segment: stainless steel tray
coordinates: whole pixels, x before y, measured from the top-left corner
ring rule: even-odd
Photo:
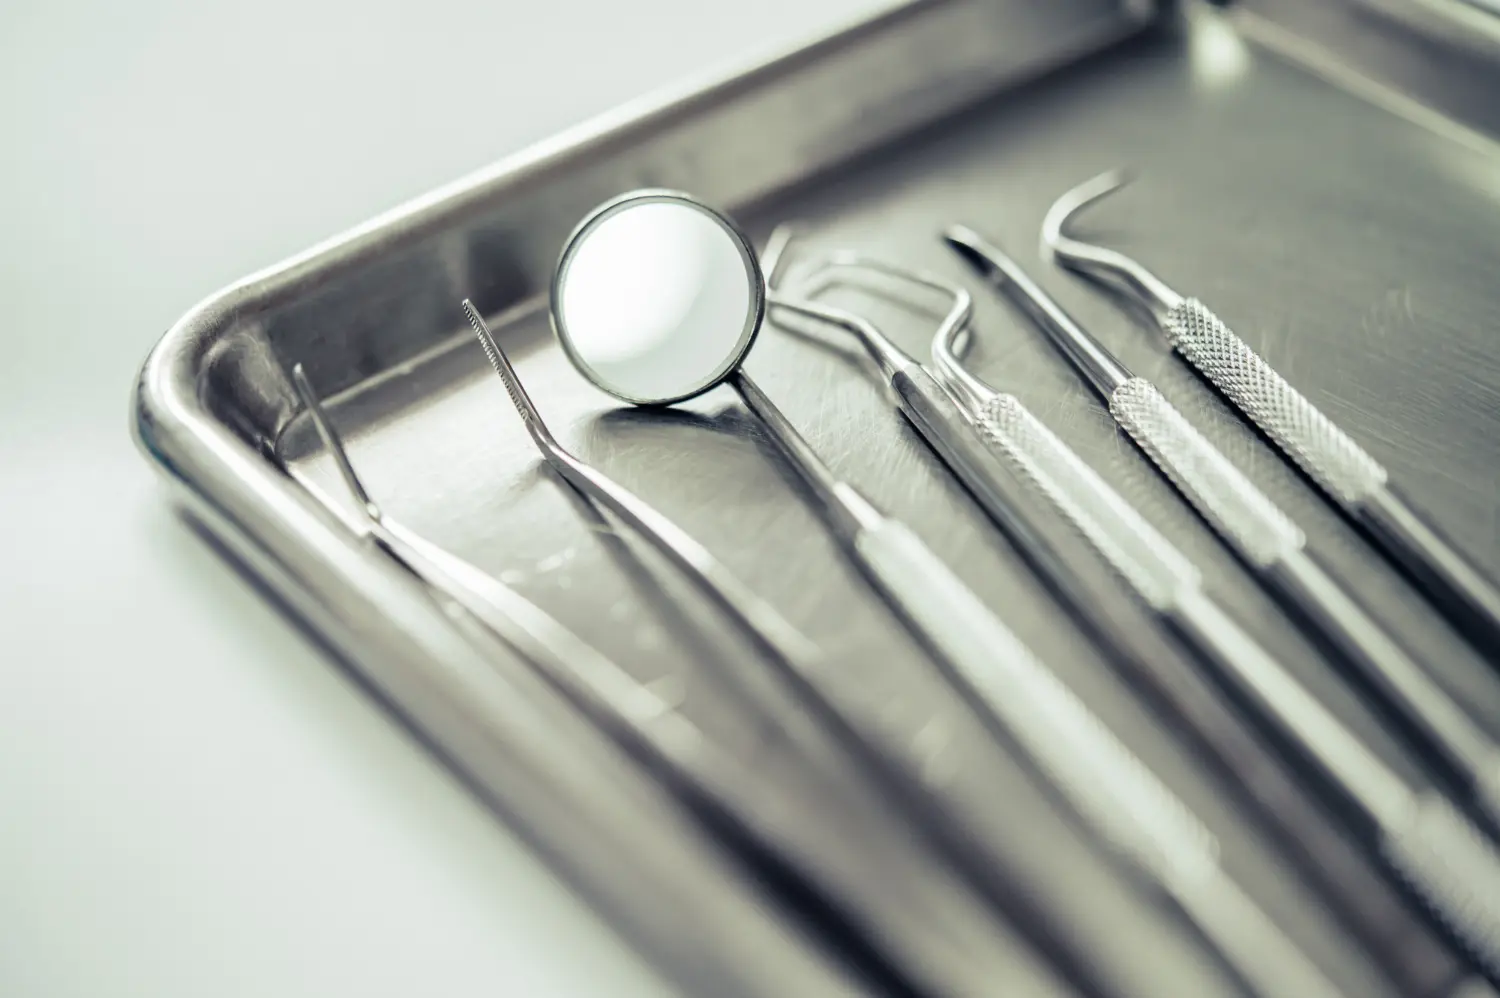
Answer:
[[[1500,363],[1485,326],[1500,295],[1492,274],[1500,245],[1500,154],[1481,135],[1483,104],[1463,97],[1489,77],[1484,59],[1388,87],[1338,62],[1341,16],[1396,48],[1415,35],[1346,4],[1244,3],[1231,19],[1111,0],[928,0],[907,4],[751,70],[609,118],[439,192],[222,292],[185,315],[147,360],[137,392],[137,435],[185,504],[629,936],[693,994],[800,994],[892,986],[868,953],[771,907],[763,883],[696,830],[647,769],[620,755],[519,661],[482,662],[411,582],[361,544],[306,491],[333,481],[289,386],[290,365],[304,363],[380,503],[431,538],[516,586],[649,682],[666,678],[688,690],[683,709],[752,766],[746,801],[776,813],[787,847],[829,875],[879,943],[955,992],[1231,995],[1235,987],[1151,896],[1116,875],[1025,766],[990,739],[840,554],[728,397],[715,392],[677,413],[620,411],[572,372],[546,330],[542,294],[565,233],[595,202],[638,185],[683,188],[735,211],[754,233],[795,216],[818,247],[854,246],[968,280],[934,235],[949,220],[979,225],[1009,248],[1136,369],[1149,376],[1311,531],[1314,546],[1489,721],[1500,723],[1500,684],[1318,498],[1153,339],[1093,292],[1033,259],[1041,211],[1061,189],[1107,166],[1133,163],[1146,178],[1094,222],[1206,299],[1372,451],[1484,568],[1499,572]],[[749,360],[759,380],[839,471],[912,524],[1202,816],[1221,839],[1228,867],[1351,993],[1447,995],[1464,974],[1445,946],[1365,862],[1335,820],[1164,640],[1153,677],[1119,675],[846,359],[771,329]],[[973,878],[905,838],[886,791],[683,585],[634,542],[602,534],[538,460],[456,310],[465,295],[493,316],[536,399],[565,440],[682,523],[809,634],[831,660],[822,692],[848,710],[880,717],[921,756],[952,817],[978,845],[1007,921],[965,929],[984,985],[939,965],[947,938],[926,912],[961,913]],[[1039,337],[981,292],[979,322],[983,363],[1191,553],[1261,638],[1402,769],[1422,772],[1127,445]],[[1183,708],[1239,751],[1215,761],[1187,729]],[[916,348],[928,331],[892,313],[890,328]],[[1132,627],[1130,600],[1100,585],[1114,618]],[[1105,575],[1077,545],[1066,552],[1086,575]],[[1445,108],[1453,119],[1413,110],[1413,95]]]

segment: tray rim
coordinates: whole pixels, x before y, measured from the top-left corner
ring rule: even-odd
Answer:
[[[172,324],[145,358],[132,387],[130,429],[138,447],[172,483],[189,489],[189,503],[212,500],[182,465],[183,437],[197,439],[205,453],[214,449],[199,420],[223,427],[192,389],[206,364],[204,353],[239,321],[295,295],[314,279],[350,270],[396,248],[409,246],[475,207],[626,136],[648,130],[705,105],[724,100],[865,39],[937,10],[973,4],[977,0],[887,0],[872,13],[815,33],[808,38],[712,67],[625,102],[404,202],[209,293]],[[1113,0],[1130,28],[1065,55],[1062,61],[1072,61],[1123,40],[1172,12],[1177,0]],[[1002,79],[996,90],[1018,81]]]
[[[363,662],[361,645],[333,628],[311,624],[303,602],[319,595],[254,527],[253,501],[237,509],[230,482],[252,487],[259,500],[283,509],[282,545],[297,532],[320,543],[348,547],[347,528],[285,473],[270,440],[259,447],[213,413],[197,390],[219,340],[281,299],[294,299],[320,276],[347,271],[416,243],[471,211],[535,182],[546,184],[549,171],[608,150],[619,137],[650,130],[835,51],[872,33],[938,9],[960,6],[968,0],[907,0],[774,53],[704,73],[629,102],[397,206],[282,261],[251,274],[204,299],[170,328],[144,364],[135,388],[133,429],[138,444],[176,488],[178,501],[277,595],[281,602],[350,663]],[[994,90],[1005,90],[1016,80],[998,82]],[[1083,59],[1094,49],[1068,54]]]
[[[409,247],[469,212],[562,166],[582,160],[626,136],[648,132],[690,112],[773,81],[791,71],[938,12],[986,3],[992,0],[888,0],[874,12],[765,53],[731,61],[633,99],[405,202],[210,293],[172,324],[145,358],[131,389],[129,429],[138,448],[168,484],[171,500],[215,537],[297,614],[313,594],[252,525],[255,505],[279,509],[284,523],[348,537],[348,525],[294,480],[281,464],[274,439],[248,440],[209,408],[200,386],[216,351],[240,324],[252,322],[279,301],[292,299],[319,279],[350,271],[392,252]],[[1174,12],[1177,0],[1105,0],[1118,11],[1119,29],[1037,60],[1036,73],[1079,60],[1128,39]],[[985,94],[1002,91],[1030,77],[1001,76]],[[530,311],[537,301],[519,302],[512,311]]]

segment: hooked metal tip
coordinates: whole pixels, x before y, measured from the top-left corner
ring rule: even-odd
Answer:
[[[341,439],[332,426],[305,372],[303,365],[299,362],[292,368],[292,382],[325,448],[329,453],[346,487],[367,518],[377,524],[382,522],[383,516],[379,507],[369,496],[350,461]]]
[[[765,250],[761,255],[761,264],[764,280],[768,291],[775,291],[775,285],[785,261],[789,247],[797,235],[797,227],[791,223],[782,223],[775,227],[768,239]]]
[[[939,292],[950,298],[952,302],[934,335],[931,348],[934,362],[947,379],[969,398],[982,398],[988,390],[958,360],[969,344],[973,304],[972,295],[963,287],[929,272],[886,262],[857,251],[844,249],[827,255],[814,275],[816,279],[807,293],[817,295],[825,288],[843,281],[833,272],[842,270],[875,274]],[[860,319],[858,324],[845,327],[855,333],[889,378],[904,367],[917,364],[917,360],[899,348],[867,320]],[[906,301],[907,307],[914,307],[913,303]]]
[[[818,319],[852,331],[863,321],[849,312],[817,304],[799,297],[790,296],[778,291],[774,285],[780,276],[792,243],[799,236],[798,227],[793,223],[781,223],[774,228],[761,255],[762,272],[766,285],[768,305],[804,317]]]
[[[1043,258],[1050,260],[1061,244],[1077,242],[1065,236],[1064,229],[1073,216],[1092,203],[1105,197],[1133,181],[1135,177],[1133,172],[1124,168],[1116,168],[1100,174],[1072,188],[1057,199],[1049,209],[1044,219],[1041,232]]]
[[[1131,377],[1129,371],[1090,334],[1086,331],[1004,251],[967,226],[955,224],[944,230],[943,238],[982,274],[1007,294],[1078,368],[1101,395],[1107,399],[1116,388]]]
[[[1013,283],[1018,275],[1022,276],[1018,266],[1012,258],[973,229],[961,224],[952,224],[943,230],[942,238],[984,276],[1005,283]]]
[[[951,304],[935,334],[935,340],[946,342],[956,339],[963,340],[967,338],[967,330],[973,316],[973,298],[967,289],[928,271],[892,264],[856,251],[842,250],[829,256],[820,274],[835,269],[873,273],[938,292],[951,300]]]
[[[793,229],[788,224],[776,227],[769,239],[763,261],[767,276],[768,319],[775,324],[777,310],[803,318],[817,320],[852,333],[888,377],[912,360],[891,343],[874,325],[855,313],[816,302],[799,291],[796,297],[777,291],[770,281],[785,256],[785,252],[793,237]],[[808,336],[806,330],[781,323],[786,328],[799,335]],[[824,281],[807,294],[815,296],[826,285]],[[821,276],[821,268],[815,276]]]
[[[972,297],[967,290],[934,274],[883,261],[854,250],[838,250],[823,257],[800,287],[800,293],[814,299],[830,287],[841,284],[859,287],[878,295],[881,291],[860,281],[854,281],[839,272],[857,273],[875,276],[938,292],[951,299],[951,305],[943,314],[937,336],[945,342],[955,329],[964,328],[972,315],[973,305]],[[897,345],[868,319],[850,312],[829,308],[820,315],[781,298],[780,304],[803,314],[821,318],[852,333],[871,356],[887,379],[894,378],[898,372],[919,365],[919,361]],[[892,300],[908,309],[926,311],[906,296],[885,292]]]
[[[1092,178],[1066,192],[1053,203],[1045,216],[1041,230],[1041,253],[1044,258],[1126,291],[1149,309],[1159,322],[1184,298],[1137,261],[1118,251],[1086,242],[1066,234],[1067,223],[1082,209],[1116,191],[1134,179],[1134,173],[1124,169],[1113,169]]]

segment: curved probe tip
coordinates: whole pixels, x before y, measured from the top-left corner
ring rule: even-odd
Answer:
[[[1134,172],[1125,168],[1116,168],[1104,172],[1077,185],[1057,198],[1048,210],[1042,225],[1042,248],[1044,258],[1049,259],[1061,244],[1072,242],[1064,235],[1064,228],[1074,215],[1092,203],[1105,197],[1134,180]]]
[[[1013,260],[1003,251],[973,229],[961,224],[951,224],[942,231],[942,238],[982,275],[992,279],[1004,281],[1012,279],[1007,269],[1016,267]]]
[[[1134,297],[1159,321],[1182,301],[1182,296],[1135,259],[1116,250],[1070,237],[1065,232],[1066,225],[1079,211],[1128,184],[1135,176],[1127,169],[1113,169],[1089,179],[1066,192],[1051,205],[1042,223],[1040,252],[1043,259],[1103,280]]]
[[[768,291],[774,292],[784,266],[790,245],[797,237],[799,233],[798,227],[792,223],[781,223],[774,228],[768,239],[760,260],[762,276]]]
[[[320,439],[335,465],[348,491],[368,520],[377,525],[382,523],[384,518],[380,507],[372,500],[354,469],[339,435],[330,422],[322,405],[307,376],[302,363],[298,362],[292,367],[292,378],[295,388]]]

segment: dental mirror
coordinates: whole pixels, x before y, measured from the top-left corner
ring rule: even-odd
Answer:
[[[756,255],[745,235],[727,217],[686,195],[670,191],[646,190],[621,195],[596,209],[573,231],[561,255],[551,287],[552,324],[569,359],[592,383],[619,399],[638,404],[664,405],[694,397],[719,384],[737,368],[759,331],[765,305],[764,284]]]
[[[552,284],[552,321],[566,354],[588,380],[616,397],[641,405],[665,405],[693,397],[727,381],[839,526],[850,531],[867,520],[868,504],[852,495],[742,367],[763,318],[768,296],[759,260],[747,237],[725,216],[688,195],[670,191],[647,190],[628,193],[602,205],[585,218],[566,243]],[[799,303],[798,311],[822,315],[821,306]]]

